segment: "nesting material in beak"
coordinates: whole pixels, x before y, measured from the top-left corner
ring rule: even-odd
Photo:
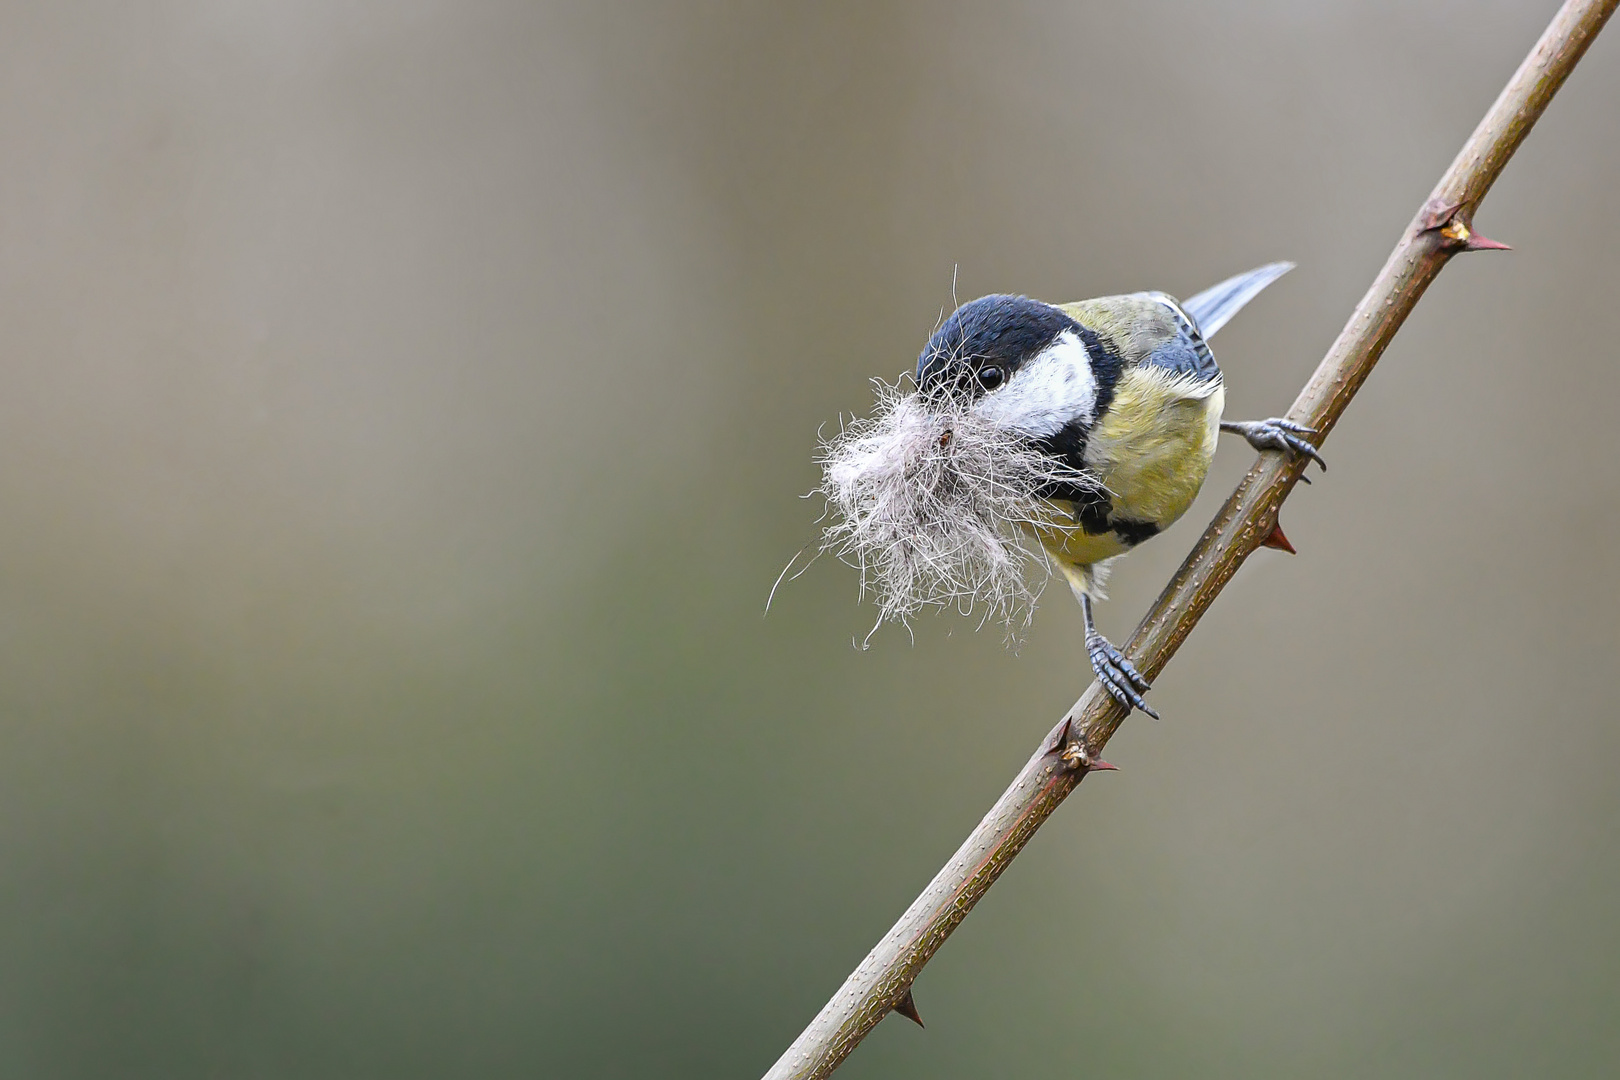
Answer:
[[[875,592],[879,610],[878,626],[885,620],[905,622],[924,607],[954,607],[967,616],[981,609],[981,622],[1000,621],[1014,639],[1029,622],[1050,567],[1023,529],[1061,514],[1040,495],[1055,483],[1096,484],[1089,477],[1039,450],[1029,435],[996,424],[975,412],[972,403],[961,396],[917,394],[876,380],[878,403],[871,419],[855,420],[821,446],[822,486],[831,514],[821,547],[860,570],[862,593]]]

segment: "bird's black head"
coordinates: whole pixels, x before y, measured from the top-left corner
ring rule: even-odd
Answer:
[[[1022,364],[1042,353],[1064,330],[1080,330],[1079,325],[1059,308],[1025,297],[999,294],[983,297],[960,306],[932,336],[920,356],[917,367],[917,386],[926,395],[963,394],[973,399],[1007,381]]]

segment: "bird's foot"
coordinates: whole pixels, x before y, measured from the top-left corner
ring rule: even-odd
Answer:
[[[1319,435],[1317,430],[1280,418],[1275,417],[1257,421],[1222,421],[1221,429],[1242,435],[1255,450],[1276,450],[1287,454],[1307,457],[1315,461],[1325,471],[1326,463],[1317,450],[1305,437]]]
[[[1150,689],[1150,684],[1121,652],[1097,632],[1093,631],[1086,636],[1086,647],[1090,661],[1098,680],[1113,698],[1128,709],[1137,708],[1157,720],[1160,716],[1145,701],[1141,695]]]

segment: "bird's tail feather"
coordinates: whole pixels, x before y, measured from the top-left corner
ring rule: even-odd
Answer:
[[[1205,339],[1210,338],[1245,305],[1271,283],[1294,267],[1292,262],[1280,261],[1265,265],[1225,280],[1182,302],[1181,307],[1194,321]]]

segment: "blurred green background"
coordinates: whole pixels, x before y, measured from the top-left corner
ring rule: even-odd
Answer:
[[[950,296],[1014,290],[1057,301],[1155,286],[1182,295],[1276,257],[1301,264],[1221,334],[1230,416],[1283,412],[1425,195],[1552,14],[1550,2],[594,4],[240,1],[0,6],[0,1074],[26,1078],[753,1077],[765,1070],[943,862],[1088,679],[1076,606],[1054,591],[1018,655],[954,616],[852,645],[871,621],[851,570],[825,558],[762,610],[776,572],[814,536],[817,426],[870,405],[867,378],[907,369]],[[1610,28],[1507,171],[1477,222],[1517,251],[1462,259],[1440,278],[1325,448],[1332,470],[1284,512],[1299,557],[1259,553],[1155,686],[1162,724],[1132,719],[1108,753],[1125,770],[1083,786],[918,980],[925,1031],[891,1018],[853,1055],[840,1077],[1604,1077],[1620,1068],[1619,424],[1614,299],[1620,283],[1620,30]],[[1125,636],[1253,456],[1228,441],[1199,505],[1117,571],[1102,628]]]

